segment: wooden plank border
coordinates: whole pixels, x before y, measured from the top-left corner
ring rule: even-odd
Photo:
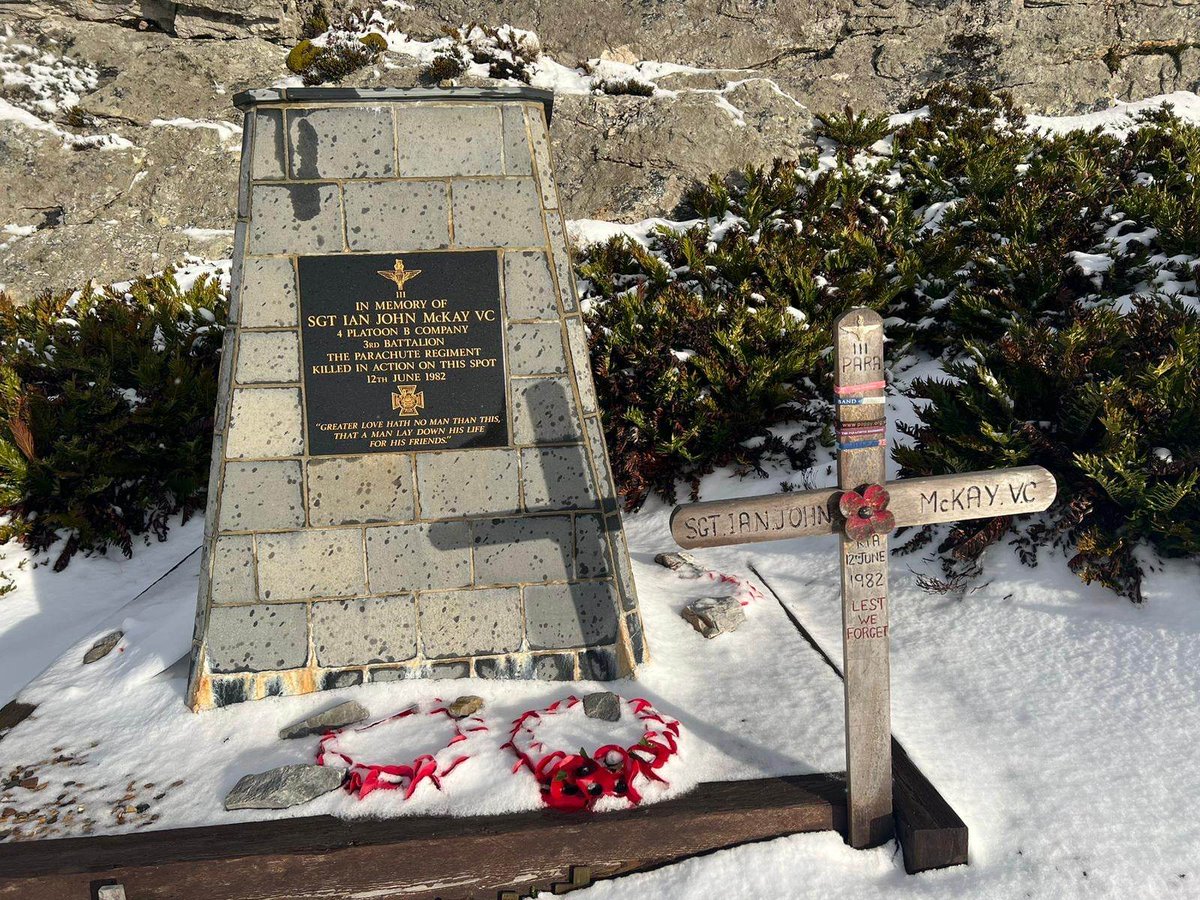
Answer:
[[[458,897],[495,898],[504,890],[523,895],[569,881],[572,867],[589,867],[594,879],[649,869],[722,848],[803,832],[835,829],[845,833],[845,782],[841,775],[806,776],[704,784],[680,799],[610,814],[583,816],[540,811],[485,817],[414,817],[344,820],[327,816],[0,845],[0,897],[27,900],[88,900],[99,884],[121,883],[131,900],[324,900],[368,896],[376,899],[432,900]]]

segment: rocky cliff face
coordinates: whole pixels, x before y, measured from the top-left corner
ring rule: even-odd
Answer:
[[[507,23],[537,32],[547,62],[540,78],[560,89],[552,131],[570,216],[629,220],[670,213],[694,178],[801,152],[811,145],[812,114],[845,105],[890,110],[921,87],[945,78],[974,78],[1012,91],[1034,110],[1061,113],[1165,92],[1200,89],[1200,1],[1186,0],[672,0],[602,4],[591,0],[497,0],[486,7],[489,24]],[[75,286],[90,277],[110,281],[160,269],[188,254],[220,258],[230,251],[241,118],[230,102],[237,90],[278,83],[289,74],[283,61],[314,10],[296,0],[0,0],[0,283],[17,295]],[[381,0],[372,27],[388,32],[390,49],[347,81],[357,85],[413,85],[443,25],[460,26],[481,17],[477,2],[426,0],[414,8],[398,0]],[[655,90],[651,96],[605,95],[600,59]],[[474,68],[459,83],[477,83],[485,69]],[[640,59],[675,64],[629,67]]]

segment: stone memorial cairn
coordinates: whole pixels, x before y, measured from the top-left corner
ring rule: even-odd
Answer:
[[[1056,495],[1056,482],[1048,470],[1034,466],[902,480],[885,484],[886,438],[883,326],[880,316],[870,309],[853,309],[835,322],[835,389],[837,408],[838,488],[784,493],[738,500],[704,502],[677,506],[670,523],[675,541],[684,548],[720,546],[840,533],[849,841],[855,847],[876,846],[893,835],[888,600],[888,535],[894,528],[1037,512],[1047,509]]]
[[[609,680],[631,674],[645,655],[642,627],[591,377],[587,347],[551,165],[547,128],[552,94],[531,89],[378,90],[290,88],[249,91],[234,98],[245,118],[231,295],[231,323],[221,368],[200,590],[188,700],[196,710],[270,696],[416,677],[494,677]]]

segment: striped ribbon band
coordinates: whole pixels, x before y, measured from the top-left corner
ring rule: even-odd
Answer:
[[[885,396],[879,396],[865,397],[861,396],[853,397],[836,397],[836,403],[840,406],[872,405],[885,403]]]
[[[840,437],[850,437],[876,435],[882,436],[886,430],[886,422],[880,419],[879,421],[842,423],[837,424],[837,432]]]
[[[838,440],[837,445],[838,450],[850,450],[861,449],[871,447],[887,447],[887,442],[885,438],[874,440],[860,440],[844,442]]]
[[[878,381],[853,385],[834,385],[834,392],[839,395],[844,395],[861,393],[872,390],[879,390],[884,389],[886,385],[886,381]]]

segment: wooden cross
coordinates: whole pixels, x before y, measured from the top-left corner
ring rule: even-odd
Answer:
[[[838,488],[679,505],[671,516],[671,532],[679,546],[690,549],[840,533],[849,841],[856,848],[876,846],[893,835],[888,601],[888,534],[893,528],[1036,512],[1048,509],[1058,490],[1052,474],[1040,465],[885,482],[886,420],[884,408],[883,329],[881,317],[870,309],[853,309],[836,321],[835,389],[837,406]]]

